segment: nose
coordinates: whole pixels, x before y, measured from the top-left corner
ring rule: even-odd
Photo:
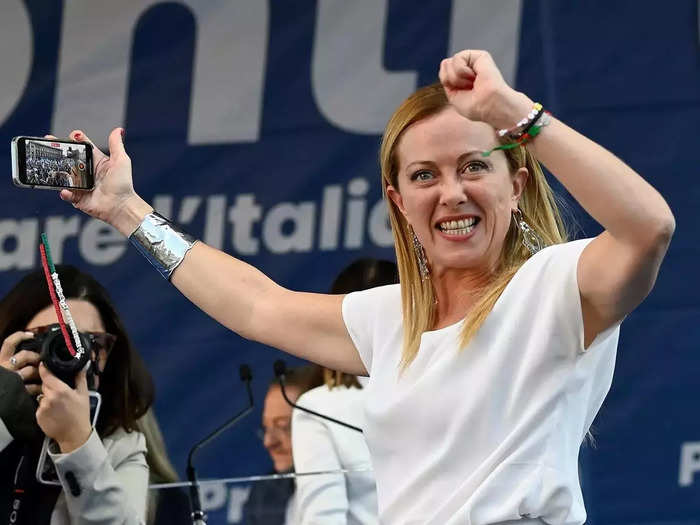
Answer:
[[[440,200],[440,204],[444,205],[450,208],[455,208],[462,204],[466,203],[469,199],[460,177],[443,177],[441,185]]]
[[[266,431],[264,435],[263,442],[264,447],[269,450],[275,446],[278,442],[279,441],[276,436],[274,432]]]

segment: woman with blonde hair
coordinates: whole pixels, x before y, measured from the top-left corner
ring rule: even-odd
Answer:
[[[280,287],[257,270],[180,232],[133,191],[130,163],[117,128],[110,135],[110,158],[95,150],[97,187],[91,192],[61,190],[61,197],[80,209],[110,223],[127,236],[158,270],[204,311],[239,334],[330,368],[368,376],[365,429],[377,481],[380,521],[384,523],[487,524],[517,520],[521,523],[583,523],[586,517],[577,471],[578,449],[610,386],[621,322],[651,291],[675,227],[674,217],[660,194],[615,156],[545,112],[544,108],[507,85],[487,51],[465,50],[440,63],[440,86],[421,89],[401,105],[386,127],[381,154],[383,188],[388,198],[401,284],[338,296],[295,292]],[[567,242],[556,205],[537,161],[542,162],[591,216],[605,229],[596,238]],[[86,140],[81,131],[73,131],[72,139]]]

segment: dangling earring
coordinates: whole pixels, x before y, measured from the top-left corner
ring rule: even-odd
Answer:
[[[523,246],[527,248],[532,256],[544,247],[544,243],[540,236],[527,223],[524,219],[522,212],[518,207],[511,213],[514,219],[517,227],[521,234]]]
[[[409,224],[409,229],[412,236],[413,245],[416,256],[418,263],[419,270],[422,281],[427,281],[430,277],[430,273],[429,271],[427,258],[423,247],[416,235],[411,226]]]

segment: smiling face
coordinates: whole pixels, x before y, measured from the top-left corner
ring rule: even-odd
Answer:
[[[487,157],[480,155],[499,142],[495,132],[488,124],[466,120],[450,106],[438,113],[410,125],[404,132],[397,145],[397,186],[387,186],[387,194],[411,226],[426,252],[433,275],[440,275],[449,269],[465,269],[488,273],[497,265],[511,221],[511,215],[525,186],[528,173],[523,167],[512,175],[505,155],[500,150]]]

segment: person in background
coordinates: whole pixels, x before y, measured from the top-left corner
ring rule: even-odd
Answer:
[[[259,435],[272,460],[274,473],[280,474],[294,472],[294,466],[292,453],[291,432],[292,408],[285,400],[277,380],[273,380],[270,384],[265,398],[262,417],[262,424]],[[296,504],[294,494],[295,488],[294,479],[284,479],[258,482],[253,484],[243,511],[246,525],[296,525]],[[301,394],[322,384],[323,380],[321,368],[315,365],[308,365],[290,369],[286,371],[285,391],[290,400],[295,403]]]
[[[371,466],[370,454],[363,434],[294,408],[292,420],[292,446],[294,463],[296,472],[308,472],[344,469],[353,470],[368,469],[362,472],[334,475],[305,476],[296,478],[296,522],[300,525],[324,524],[331,525],[368,525],[378,523],[376,485]],[[301,395],[296,404],[361,428],[364,423],[364,391],[362,385],[364,378],[334,370],[323,368],[324,384]],[[366,258],[353,262],[338,275],[331,288],[330,294],[344,294],[385,285],[395,284],[399,282],[398,268],[394,262]]]
[[[39,269],[24,277],[0,302],[0,483],[0,519],[28,525],[90,524],[99,523],[142,524],[145,519],[149,470],[146,458],[146,441],[136,422],[151,406],[154,393],[152,379],[140,357],[131,344],[124,327],[105,289],[90,276],[71,266],[57,265],[56,270],[77,328],[88,342],[86,350],[91,353],[95,387],[103,399],[95,428],[91,426],[86,371],[78,372],[75,388],[71,388],[47,369],[36,352],[26,349],[16,350],[19,344],[39,336],[57,320],[43,272]],[[42,485],[35,480],[34,473],[44,435],[55,440],[48,451],[58,475],[60,486]]]

